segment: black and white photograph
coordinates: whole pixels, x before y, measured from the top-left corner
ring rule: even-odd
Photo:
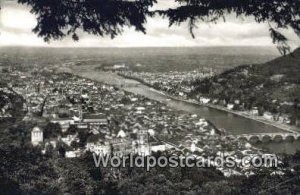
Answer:
[[[181,195],[300,195],[300,0],[0,0],[0,195]]]

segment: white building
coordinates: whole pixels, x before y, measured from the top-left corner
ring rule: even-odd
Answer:
[[[154,136],[155,134],[155,130],[151,129],[148,129],[148,133],[150,136]]]
[[[165,144],[155,144],[151,145],[151,150],[152,152],[156,152],[161,151],[162,152],[166,150],[167,148]]]
[[[194,142],[193,142],[190,147],[190,150],[193,152],[195,152],[196,148],[196,146]]]
[[[252,115],[253,115],[257,116],[259,113],[259,111],[257,107],[252,107],[254,108],[250,111]]]
[[[126,65],[124,64],[115,64],[113,67],[113,69],[117,70],[118,69],[125,69],[126,67]]]
[[[38,127],[34,127],[32,131],[31,132],[31,143],[35,146],[36,146],[41,143],[43,142],[43,131]]]
[[[81,151],[79,150],[75,150],[77,151],[66,151],[65,156],[67,158],[75,158],[80,156],[81,155]]]
[[[200,97],[199,101],[201,102],[199,103],[206,104],[210,102],[210,99],[208,98]]]
[[[138,147],[137,148],[136,153],[141,156],[147,156],[151,154],[151,149],[149,143],[149,138],[148,131],[146,130],[139,130],[137,134],[137,143]]]
[[[126,137],[126,133],[122,130],[120,130],[117,135],[117,138],[122,138]]]
[[[264,112],[263,117],[268,120],[272,120],[273,119],[273,115],[269,112]]]
[[[109,143],[107,142],[103,143],[98,142],[94,143],[87,143],[86,146],[86,150],[92,152],[96,153],[98,155],[106,155],[110,154],[111,150],[111,147]]]
[[[234,108],[234,104],[227,104],[227,109],[232,110]]]

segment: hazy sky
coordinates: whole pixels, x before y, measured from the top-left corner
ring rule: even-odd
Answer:
[[[81,35],[79,42],[74,42],[69,38],[62,41],[53,41],[49,44],[43,42],[42,38],[38,38],[31,30],[36,25],[35,16],[29,13],[29,9],[25,6],[17,5],[14,1],[0,0],[2,8],[0,12],[0,46],[13,46],[17,45],[26,46],[48,46],[59,47],[63,46],[78,47],[116,47],[161,46],[231,46],[240,45],[263,46],[272,46],[271,38],[269,36],[268,24],[257,24],[251,19],[240,20],[230,16],[225,23],[222,21],[217,24],[211,24],[199,23],[198,27],[195,31],[196,38],[194,40],[190,35],[186,24],[179,26],[174,26],[168,29],[168,21],[157,17],[148,19],[147,28],[147,34],[140,33],[136,32],[132,29],[125,29],[124,34],[112,40],[108,37],[98,37],[86,34]],[[294,48],[299,41],[291,30],[286,33],[291,40],[290,43]],[[170,0],[160,0],[159,7],[166,7],[176,5]]]

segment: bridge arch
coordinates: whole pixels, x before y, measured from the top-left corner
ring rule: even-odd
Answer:
[[[262,135],[261,137],[261,141],[264,143],[266,143],[272,141],[272,137],[269,135]]]
[[[295,136],[291,135],[287,135],[285,138],[285,141],[287,141],[291,142],[295,140]]]
[[[276,135],[273,137],[273,141],[278,142],[282,142],[283,140],[283,136],[281,135]]]
[[[255,135],[254,135],[250,136],[251,137],[247,140],[251,143],[256,143],[260,141],[259,136]]]
[[[248,142],[249,141],[246,137],[242,136],[238,138],[238,140],[244,142]]]

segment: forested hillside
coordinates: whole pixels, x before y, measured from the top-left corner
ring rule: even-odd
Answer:
[[[261,115],[266,111],[280,115],[285,114],[289,116],[291,120],[291,123],[296,123],[297,119],[299,120],[300,110],[300,48],[299,48],[289,55],[280,57],[265,64],[240,66],[208,79],[194,82],[194,89],[190,95],[193,97],[207,97],[211,98],[211,103],[223,105],[233,104],[235,110],[250,110],[257,107]]]

